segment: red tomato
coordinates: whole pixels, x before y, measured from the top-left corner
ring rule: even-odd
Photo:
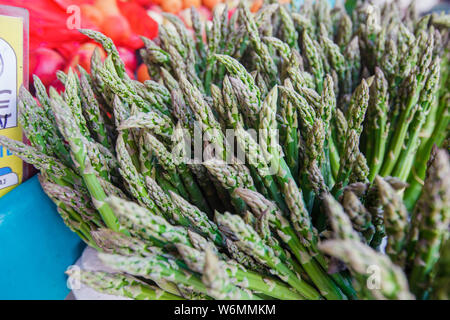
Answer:
[[[136,50],[141,48],[144,46],[142,41],[139,35],[135,34],[132,34],[129,38],[123,45],[131,49]]]
[[[77,65],[82,66],[86,71],[90,72],[90,64],[92,55],[95,49],[99,48],[101,55],[102,60],[107,56],[102,47],[95,43],[89,42],[81,45],[79,49],[75,52],[65,69],[67,72],[70,67],[74,70],[77,70]]]
[[[131,79],[135,79],[135,75],[133,71],[128,68],[125,68],[125,70],[127,74]]]
[[[58,53],[62,55],[65,60],[68,61],[71,59],[75,52],[77,52],[80,47],[85,41],[81,42],[82,41],[71,41],[69,42],[62,42],[56,46],[52,47],[48,45],[46,47],[52,48],[58,51]],[[88,39],[90,38],[85,37]]]
[[[121,44],[134,49],[143,47],[143,43],[139,37],[141,35],[151,39],[155,38],[158,34],[158,26],[157,22],[152,19],[147,13],[145,9],[141,6],[135,3],[125,2],[119,2],[118,5],[121,13],[128,21],[132,34],[132,35],[127,42]]]
[[[148,69],[146,65],[145,64],[141,64],[137,70],[137,80],[141,82],[143,82],[151,79],[149,73],[148,74]]]
[[[222,2],[222,0],[204,0],[202,1],[204,6],[205,6],[211,10],[218,4]]]
[[[135,70],[137,67],[137,59],[135,54],[134,51],[131,50],[125,47],[117,47],[118,52],[126,67],[130,69],[131,70]]]
[[[183,5],[182,1],[180,0],[163,0],[165,1],[161,1],[160,5],[163,11],[171,13],[176,14],[182,9]]]
[[[264,1],[262,0],[255,0],[252,4],[251,9],[250,7],[251,12],[257,12],[262,6]]]
[[[186,9],[193,7],[193,6],[197,8],[201,5],[202,1],[200,0],[183,0],[183,8]]]
[[[30,53],[30,58],[29,65],[30,75],[35,74],[40,78],[45,86],[48,86],[56,77],[56,71],[63,69],[65,61],[61,55],[55,51],[47,48],[38,48]]]
[[[156,4],[153,4],[149,6],[148,10],[151,10],[153,12],[162,13],[163,11],[160,6]]]
[[[230,19],[236,11],[236,8],[232,8],[234,9],[229,10],[228,15],[228,19]]]
[[[109,37],[117,44],[122,44],[126,42],[130,37],[132,35],[130,26],[126,18],[121,15],[109,15],[111,16],[106,16],[102,24],[101,29],[105,35]]]
[[[212,18],[212,14],[211,10],[207,7],[203,5],[198,8],[198,13],[199,11],[200,16],[206,20],[211,20]]]
[[[86,18],[90,20],[95,25],[100,27],[103,23],[104,17],[103,13],[96,7],[92,5],[88,4],[84,4],[80,6],[81,10],[82,18]]]
[[[104,16],[108,16],[119,15],[120,13],[119,9],[117,5],[117,1],[115,0],[95,0],[94,2],[94,6],[102,12]]]
[[[151,5],[155,3],[155,2],[155,0],[135,0],[131,1],[142,6],[146,7]],[[160,2],[162,0],[160,0],[156,1],[156,2]]]

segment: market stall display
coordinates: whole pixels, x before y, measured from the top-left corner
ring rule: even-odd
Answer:
[[[40,78],[33,78],[37,101],[25,88],[20,91],[19,119],[32,146],[0,136],[0,144],[40,170],[39,180],[46,194],[54,201],[65,223],[89,245],[98,250],[101,261],[116,272],[72,271],[67,272],[100,292],[140,299],[427,299],[449,299],[443,280],[448,269],[450,208],[450,161],[448,153],[449,96],[448,69],[449,16],[433,14],[418,18],[412,5],[404,15],[394,3],[376,7],[357,1],[346,1],[345,7],[331,8],[326,1],[307,2],[300,8],[274,3],[264,5],[255,14],[242,2],[230,17],[228,10],[214,10],[211,25],[201,22],[197,9],[191,8],[193,34],[177,16],[166,13],[157,39],[142,38],[145,48],[139,51],[152,79],[142,83],[131,78],[113,40],[96,30],[82,29],[81,33],[102,45],[106,58],[102,61],[100,49],[93,51],[89,74],[82,66],[57,75],[65,88],[61,94],[51,87],[48,94]],[[377,268],[378,281],[370,282],[372,268]],[[227,129],[235,133],[230,142]],[[195,151],[200,144],[200,158]]]

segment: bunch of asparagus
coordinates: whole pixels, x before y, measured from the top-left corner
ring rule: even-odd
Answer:
[[[130,79],[112,41],[96,31],[80,31],[101,44],[109,55],[103,63],[97,51],[92,58],[90,75],[81,68],[57,75],[66,87],[62,94],[50,87],[49,96],[38,77],[34,78],[35,97],[22,87],[19,97],[20,121],[32,146],[0,137],[0,144],[39,169],[42,188],[56,204],[63,221],[89,245],[98,250],[100,259],[117,273],[85,271],[77,274],[81,281],[99,291],[139,299],[413,299],[449,297],[448,274],[450,203],[450,167],[448,151],[440,148],[448,136],[449,111],[448,48],[450,16],[430,15],[418,18],[412,6],[404,16],[394,2],[381,8],[359,1],[347,1],[344,7],[330,8],[326,0],[305,3],[302,7],[267,3],[254,15],[243,3],[229,20],[227,11],[215,11],[212,23],[203,25],[192,8],[193,37],[178,18],[167,13],[156,40],[145,39],[141,53],[153,79],[142,83]],[[204,152],[200,155],[189,156],[198,143]],[[231,128],[235,134],[231,142],[226,132]]]

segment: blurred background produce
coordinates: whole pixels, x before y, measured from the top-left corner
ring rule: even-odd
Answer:
[[[158,24],[165,22],[162,13],[166,12],[178,15],[190,29],[191,25],[189,8],[194,5],[198,10],[203,21],[212,19],[212,9],[217,6],[227,6],[231,16],[238,4],[238,0],[130,0],[126,1],[116,0],[6,0],[0,2],[4,4],[27,8],[30,13],[30,75],[37,74],[47,87],[51,85],[58,89],[62,87],[56,76],[56,70],[67,71],[69,67],[73,67],[79,64],[89,72],[90,66],[90,58],[95,48],[100,48],[103,58],[105,54],[99,46],[73,29],[67,28],[68,18],[75,13],[69,7],[76,6],[80,10],[80,28],[88,28],[100,31],[115,41],[126,65],[127,73],[133,78],[143,81],[150,79],[146,66],[142,63],[136,50],[144,46],[138,35],[152,39],[158,35]],[[440,2],[437,0],[417,1],[418,10],[427,11]],[[251,10],[255,12],[261,7],[263,0],[248,0]],[[407,7],[411,0],[399,0],[403,7]],[[298,6],[304,0],[293,0]],[[292,0],[279,0],[280,3],[288,3]],[[382,3],[386,0],[375,0],[374,3]]]
[[[103,58],[106,54],[99,46],[73,28],[68,27],[68,19],[75,14],[80,14],[80,27],[100,31],[114,40],[125,63],[128,75],[141,81],[148,80],[149,76],[145,65],[141,63],[137,49],[142,48],[143,44],[139,35],[152,39],[157,36],[159,23],[163,23],[164,19],[162,13],[166,12],[178,15],[189,27],[191,26],[189,9],[192,5],[198,8],[202,20],[212,20],[212,9],[216,6],[228,6],[231,15],[237,6],[238,0],[131,0],[127,1],[109,0],[5,0],[0,3],[29,9],[30,15],[30,75],[35,74],[39,76],[46,87],[51,85],[58,89],[62,88],[61,84],[55,75],[58,70],[67,71],[70,67],[74,67],[79,64],[88,71],[90,70],[90,59],[94,49],[99,48]],[[257,11],[262,4],[261,0],[250,1],[252,11]],[[75,13],[73,5],[80,9]],[[282,4],[290,0],[280,0]]]
[[[98,30],[112,38],[119,48],[119,52],[126,65],[127,73],[134,78],[138,67],[138,59],[135,51],[143,46],[142,40],[138,37],[142,35],[152,39],[158,34],[158,23],[148,15],[146,7],[151,2],[147,1],[130,1],[126,2],[113,0],[37,0],[33,1],[13,0],[6,0],[3,4],[27,8],[30,13],[30,74],[37,74],[46,86],[61,87],[56,78],[56,70],[66,70],[79,64],[89,72],[91,54],[98,47],[103,57],[105,56],[103,49],[76,30],[78,27]],[[145,72],[139,72],[140,76],[145,80]],[[76,24],[79,13],[79,25]]]

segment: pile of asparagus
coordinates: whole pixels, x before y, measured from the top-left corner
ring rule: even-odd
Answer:
[[[48,95],[41,81],[34,76],[35,98],[22,87],[19,99],[20,121],[32,146],[0,137],[1,144],[40,170],[39,180],[67,225],[89,245],[97,249],[101,260],[116,273],[85,271],[76,274],[82,282],[102,292],[138,299],[404,299],[449,298],[450,165],[448,151],[437,147],[448,145],[449,105],[448,56],[449,15],[429,15],[418,18],[413,6],[403,15],[394,2],[381,8],[359,1],[347,1],[344,7],[330,8],[326,0],[305,3],[301,8],[267,2],[255,15],[242,3],[229,20],[227,11],[216,10],[211,24],[202,24],[195,9],[191,10],[193,36],[178,18],[167,13],[156,40],[145,39],[141,54],[153,79],[142,83],[130,79],[112,41],[96,31],[80,31],[101,44],[109,55],[104,62],[96,51],[92,58],[90,75],[82,68],[57,75],[66,88],[61,94],[51,87]],[[203,153],[190,155],[199,143]],[[230,128],[235,136],[227,139]]]

